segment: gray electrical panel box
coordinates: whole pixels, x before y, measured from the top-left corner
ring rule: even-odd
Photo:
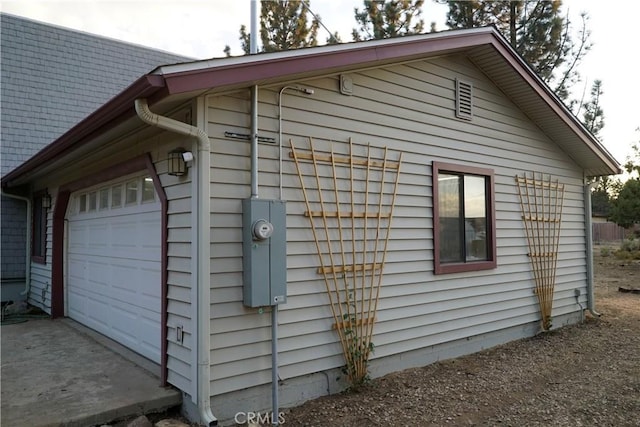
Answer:
[[[252,199],[244,199],[243,204],[243,253],[244,305],[251,307],[271,306],[286,303],[286,206],[284,201],[276,200]]]

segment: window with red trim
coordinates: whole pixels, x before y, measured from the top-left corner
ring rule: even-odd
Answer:
[[[44,197],[46,193],[42,192],[34,194],[32,217],[32,242],[31,249],[32,261],[43,264],[46,263],[46,241],[47,219],[47,209],[44,205]]]
[[[471,167],[439,162],[433,162],[434,231],[434,270],[436,274],[491,269],[496,267],[494,180],[494,172],[490,169]]]

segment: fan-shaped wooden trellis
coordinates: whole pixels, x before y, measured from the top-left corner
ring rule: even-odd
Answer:
[[[538,298],[542,319],[542,326],[545,331],[551,328],[551,315],[555,282],[563,202],[564,198],[564,184],[560,184],[557,180],[553,183],[549,175],[546,182],[542,173],[537,179],[535,171],[530,175],[516,176],[521,206],[529,250],[529,256],[535,279],[535,292]]]
[[[335,153],[333,143],[323,151],[317,148],[317,144],[310,137],[308,150],[297,149],[292,141],[290,155],[295,161],[307,209],[305,214],[309,219],[320,261],[318,273],[323,275],[333,316],[345,358],[347,375],[352,384],[361,384],[367,377],[367,363],[374,346],[371,340],[375,321],[397,189],[402,153],[397,154],[397,160],[390,160],[387,148],[375,150],[368,146],[355,146],[364,153],[359,156],[354,153],[354,144],[350,138],[347,153]]]

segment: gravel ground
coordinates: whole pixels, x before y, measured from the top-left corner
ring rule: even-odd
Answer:
[[[600,257],[600,249],[595,248],[596,308],[602,315],[599,319],[587,315],[584,323],[511,343],[468,356],[396,373],[374,380],[357,392],[347,392],[311,401],[286,413],[286,426],[494,426],[640,426],[640,294],[618,292],[619,287],[640,287],[640,261],[622,261],[612,256]]]
[[[389,375],[372,381],[357,392],[347,392],[314,400],[286,412],[284,426],[362,427],[375,426],[514,426],[633,426],[640,427],[640,294],[618,292],[619,287],[640,289],[640,261],[622,261],[612,256],[602,257],[599,246],[595,250],[596,307],[602,316],[598,319],[587,315],[584,323],[514,342],[475,354]],[[148,415],[151,424],[169,418],[195,427],[174,410],[166,413]],[[132,420],[116,423],[111,427],[129,427]]]

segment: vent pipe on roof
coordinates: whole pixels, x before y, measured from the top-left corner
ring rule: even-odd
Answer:
[[[250,32],[250,54],[254,54],[257,53],[258,29],[258,14],[259,16],[258,5],[259,4],[258,0],[251,0],[251,9]]]
[[[251,198],[258,198],[258,92],[259,90],[256,84],[251,89],[251,163]],[[257,48],[258,32],[258,6],[260,3],[256,0],[251,0],[250,54],[256,54],[258,50]]]

